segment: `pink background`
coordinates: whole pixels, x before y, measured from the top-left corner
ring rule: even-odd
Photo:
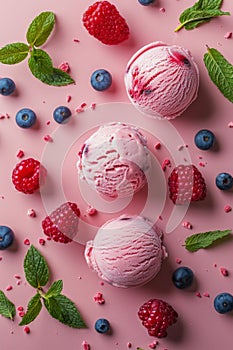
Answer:
[[[127,341],[132,343],[132,349],[140,347],[148,350],[148,344],[154,340],[138,320],[137,311],[140,305],[151,298],[162,298],[171,304],[179,314],[179,322],[169,329],[169,337],[159,340],[158,349],[178,350],[220,349],[229,350],[232,339],[232,315],[218,315],[213,307],[213,300],[216,294],[227,291],[233,293],[232,275],[233,271],[232,256],[233,243],[231,238],[208,249],[189,254],[182,245],[186,237],[193,233],[211,230],[232,228],[232,212],[224,213],[224,205],[233,205],[232,192],[221,192],[215,186],[215,174],[224,171],[233,173],[232,158],[232,130],[227,125],[233,120],[232,104],[224,98],[210,80],[203,62],[203,56],[206,51],[206,44],[219,50],[233,64],[233,38],[226,40],[223,36],[229,31],[233,31],[232,16],[223,16],[192,31],[183,30],[174,34],[180,13],[186,8],[193,5],[193,0],[158,0],[155,6],[143,7],[135,0],[124,1],[112,0],[126,19],[131,31],[130,39],[121,45],[109,47],[102,44],[89,35],[82,25],[81,16],[92,1],[71,1],[63,2],[48,0],[35,1],[23,0],[19,2],[8,0],[1,4],[0,47],[10,42],[25,41],[25,32],[32,19],[42,11],[54,11],[57,19],[55,30],[44,48],[52,56],[55,67],[67,60],[71,68],[71,74],[77,85],[58,88],[44,85],[30,74],[26,61],[14,66],[0,65],[0,76],[12,77],[17,86],[17,93],[8,97],[0,96],[0,114],[9,114],[11,118],[0,120],[0,148],[1,152],[0,191],[0,219],[0,224],[9,226],[15,231],[16,241],[12,249],[0,252],[0,289],[5,290],[9,284],[14,288],[5,294],[17,305],[26,306],[34,291],[25,281],[23,270],[23,259],[28,248],[23,242],[26,237],[39,249],[48,261],[51,271],[51,282],[63,278],[64,286],[63,292],[75,302],[89,328],[80,330],[72,329],[51,318],[45,309],[30,326],[31,332],[28,336],[18,324],[21,318],[17,315],[14,322],[0,318],[1,349],[8,350],[18,348],[27,349],[55,348],[61,350],[67,347],[71,350],[82,349],[82,341],[86,340],[93,350],[118,349],[127,349]],[[132,54],[142,46],[157,40],[188,47],[200,68],[200,88],[198,98],[183,115],[170,123],[177,131],[187,145],[192,162],[197,165],[206,180],[208,193],[205,201],[191,205],[182,221],[189,221],[193,226],[192,230],[185,229],[181,223],[169,234],[165,234],[164,240],[169,256],[156,279],[144,287],[126,290],[113,287],[107,284],[101,285],[97,275],[89,271],[83,256],[84,246],[76,242],[66,245],[49,242],[43,247],[37,242],[43,235],[40,222],[47,214],[47,204],[56,206],[56,187],[59,177],[65,198],[79,203],[82,214],[82,221],[80,227],[81,242],[93,237],[98,227],[107,219],[118,216],[123,212],[141,213],[143,206],[147,201],[149,191],[145,189],[135,196],[127,208],[110,214],[103,211],[92,217],[84,217],[88,203],[81,197],[75,167],[76,155],[83,138],[79,126],[85,127],[85,116],[93,115],[93,127],[102,122],[102,111],[106,112],[105,121],[112,121],[111,105],[99,106],[104,103],[125,102],[120,107],[124,114],[115,117],[133,123],[123,79],[125,67]],[[19,149],[24,150],[26,158],[31,156],[42,161],[49,150],[54,149],[54,159],[58,158],[63,146],[56,135],[59,129],[64,127],[64,135],[77,129],[77,139],[67,150],[59,174],[53,174],[53,166],[48,164],[50,193],[25,195],[16,191],[11,182],[11,171],[19,160],[16,156]],[[180,258],[183,265],[189,266],[195,272],[195,285],[188,291],[177,290],[171,283],[171,274],[177,266],[175,258]],[[93,90],[89,82],[90,74],[97,68],[104,68],[112,72],[113,84],[109,91],[100,93]],[[216,134],[217,142],[215,149],[205,152],[198,150],[193,143],[194,134],[201,128],[209,128]],[[25,106],[34,110],[38,117],[37,126],[29,130],[19,129],[14,120],[16,112]],[[152,146],[159,140],[158,124],[155,120],[150,133],[145,132],[156,163],[161,164],[166,157],[172,159],[172,155],[164,142],[160,151],[155,151]],[[72,123],[60,127],[53,121],[52,112],[58,105],[68,105],[73,112]],[[100,335],[93,328],[96,319],[102,317],[109,319],[112,329],[112,335]],[[153,121],[135,112],[135,125],[147,130]],[[165,228],[173,207],[168,199],[162,211],[161,227]],[[83,102],[97,104],[96,110],[77,114],[73,111]],[[149,215],[156,221],[159,205],[165,193],[160,193],[156,199]],[[102,292],[106,301],[105,305],[97,305],[92,299],[98,291]],[[225,0],[222,9],[233,13],[233,3]],[[27,217],[27,211],[31,207],[37,212],[37,218]],[[47,134],[54,135],[53,143],[46,144],[43,138]],[[220,266],[229,269],[229,276],[225,277],[220,274]],[[197,292],[210,294],[209,298],[195,296]],[[82,231],[84,221],[89,223],[89,231]],[[158,170],[158,180],[152,178],[156,185],[163,174]],[[17,286],[16,274],[21,276],[22,283]],[[71,103],[66,103],[67,94],[72,96]],[[164,173],[165,181],[170,171],[168,167]],[[74,38],[80,39],[80,43],[73,42]],[[206,167],[198,166],[201,160]],[[165,8],[165,12],[160,11],[161,6]]]

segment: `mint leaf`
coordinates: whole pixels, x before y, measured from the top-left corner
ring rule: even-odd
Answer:
[[[26,36],[28,42],[31,46],[35,46],[38,47],[45,43],[49,36],[54,26],[55,22],[55,17],[54,13],[50,12],[43,12],[37,16],[31,23],[28,29]]]
[[[61,294],[55,297],[51,297],[48,299],[44,299],[44,303],[46,308],[51,316],[59,321],[64,324],[74,328],[86,328],[86,326],[78,310],[75,305],[70,299],[65,296]]]
[[[29,46],[23,43],[11,43],[13,44],[9,44],[0,49],[0,62],[4,64],[8,64],[11,65],[16,64],[24,60],[27,56],[29,52]]]
[[[185,27],[186,30],[191,30],[195,28],[203,23],[210,21],[212,18],[224,15],[230,15],[230,13],[221,11],[220,9],[222,2],[222,0],[200,0],[197,2],[191,7],[187,9],[181,14],[179,19],[180,23],[180,24],[175,30],[175,32],[179,31],[181,28]]]
[[[16,311],[15,306],[5,295],[0,289],[0,314],[5,317],[11,319],[12,321],[15,315],[16,315]]]
[[[48,291],[44,296],[45,299],[47,299],[51,297],[55,297],[59,295],[61,293],[63,286],[63,281],[61,280],[57,280],[59,281],[55,281],[52,285]]]
[[[53,72],[49,74],[45,74],[39,71],[33,70],[34,66],[31,70],[30,64],[29,67],[32,73],[36,78],[49,85],[58,86],[63,86],[68,85],[74,83],[74,81],[67,73],[62,71],[62,70],[55,68],[53,68]]]
[[[26,278],[28,282],[32,287],[37,288],[41,288],[41,286],[43,286],[47,284],[49,277],[49,269],[47,264],[44,258],[36,248],[32,245],[31,245],[25,257],[24,262],[24,269]]]
[[[19,324],[20,326],[29,324],[30,323],[38,316],[42,308],[42,304],[40,299],[41,297],[39,293],[37,293],[29,302],[27,307],[27,311],[25,315],[23,316],[22,320]]]
[[[29,67],[34,76],[35,74],[39,73],[38,72],[42,74],[49,74],[53,73],[53,66],[52,61],[50,57],[46,52],[41,49],[34,49],[28,61]]]
[[[217,230],[215,231],[209,231],[207,232],[194,234],[186,238],[185,243],[185,247],[188,251],[193,252],[194,252],[202,248],[206,248],[216,241],[217,240],[223,238],[227,236],[231,233],[231,230],[226,230],[220,231],[222,230]]]
[[[231,102],[233,102],[233,67],[224,57],[219,51],[213,48],[211,48],[207,47],[207,52],[204,56],[204,62],[207,69],[210,77],[213,82],[225,97]]]

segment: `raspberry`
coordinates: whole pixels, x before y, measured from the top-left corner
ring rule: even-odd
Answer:
[[[206,186],[205,181],[200,172],[194,165],[180,165],[174,168],[168,179],[169,195],[174,204],[183,204],[195,201],[203,200],[206,196]]]
[[[71,242],[75,235],[77,234],[80,211],[75,203],[66,202],[59,207],[48,216],[42,221],[42,227],[45,234],[46,235],[54,240],[54,241],[62,243],[67,243]]]
[[[12,173],[12,181],[14,185],[17,190],[26,194],[31,194],[33,193],[40,188],[40,184],[43,184],[47,172],[45,168],[42,166],[40,162],[32,158],[30,158],[23,160],[17,164]]]
[[[89,34],[93,36],[97,39],[103,43],[107,45],[115,45],[120,43],[129,38],[129,29],[127,24],[124,18],[120,14],[116,7],[112,4],[107,1],[97,1],[89,7],[83,15],[83,23]]]
[[[138,313],[139,318],[142,320],[142,324],[147,328],[150,336],[155,336],[159,338],[166,337],[167,335],[167,328],[173,324],[177,321],[178,314],[169,304],[162,300],[156,299],[152,299],[142,305],[139,310]]]

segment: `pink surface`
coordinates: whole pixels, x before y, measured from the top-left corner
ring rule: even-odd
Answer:
[[[17,305],[26,306],[34,291],[25,281],[23,270],[23,259],[28,247],[22,243],[26,237],[44,254],[52,271],[52,280],[64,279],[64,293],[76,303],[88,325],[88,329],[76,330],[65,326],[53,319],[43,310],[37,319],[30,325],[31,332],[28,336],[19,325],[20,317],[16,317],[14,322],[1,318],[1,346],[3,350],[54,348],[62,350],[68,346],[70,350],[82,349],[82,341],[87,340],[93,350],[118,349],[127,349],[127,342],[132,342],[133,348],[141,347],[146,350],[154,338],[148,336],[137,316],[137,311],[141,304],[153,297],[161,298],[170,303],[179,314],[179,322],[170,328],[168,337],[160,340],[157,348],[171,350],[230,349],[232,340],[232,315],[218,315],[213,307],[213,299],[217,293],[226,291],[232,293],[232,254],[233,244],[231,239],[205,250],[191,254],[182,246],[187,235],[208,230],[232,228],[232,211],[225,214],[224,205],[233,205],[232,192],[221,192],[215,186],[215,174],[224,171],[233,173],[232,158],[232,129],[227,126],[233,120],[231,103],[224,98],[210,80],[203,62],[203,55],[206,51],[206,45],[219,49],[229,61],[233,64],[232,38],[225,40],[224,35],[233,29],[231,16],[222,16],[192,31],[174,32],[180,13],[195,2],[191,0],[158,0],[154,7],[143,7],[136,1],[112,0],[126,19],[131,31],[130,39],[119,46],[112,47],[104,46],[88,34],[81,24],[81,15],[92,1],[70,1],[66,3],[50,0],[35,1],[21,0],[19,4],[11,0],[2,3],[0,27],[1,36],[0,45],[18,41],[24,41],[26,29],[31,20],[42,11],[50,10],[56,12],[57,20],[55,31],[44,47],[52,57],[55,66],[65,61],[69,62],[72,76],[76,81],[76,85],[60,88],[46,86],[31,75],[25,61],[15,66],[0,66],[0,75],[12,77],[18,87],[15,96],[0,97],[0,114],[8,113],[12,118],[0,120],[1,169],[0,174],[0,224],[9,226],[15,231],[16,243],[10,250],[1,252],[0,271],[0,289],[5,290],[9,284],[14,288],[5,294]],[[153,184],[136,194],[130,203],[125,201],[114,203],[99,202],[84,188],[79,188],[76,167],[78,147],[92,130],[106,121],[122,121],[139,127],[148,138],[148,145],[153,155]],[[83,256],[85,242],[93,237],[103,222],[126,212],[130,214],[144,214],[155,221],[161,215],[160,226],[166,231],[164,239],[169,255],[156,279],[145,286],[132,289],[120,289],[107,284],[101,285],[98,276],[90,271]],[[124,85],[124,74],[127,63],[133,54],[144,45],[157,40],[170,44],[187,47],[192,53],[200,72],[200,86],[198,98],[182,116],[164,124],[143,116],[130,105]],[[198,166],[206,180],[208,191],[206,200],[174,212],[172,203],[167,199],[165,181],[171,169],[167,166],[164,173],[161,167],[165,159],[170,159],[173,165],[185,157]],[[41,220],[65,198],[79,204],[82,213],[79,240],[65,246],[54,242],[47,242],[42,248],[37,241],[42,237]],[[18,160],[16,156],[19,149],[25,150],[25,157],[32,156],[42,161],[50,173],[42,194],[25,195],[16,191],[11,182],[11,172]],[[67,94],[72,96],[69,106],[73,111],[85,101],[89,107],[94,102],[98,104],[95,111],[89,110],[79,114],[73,113],[73,121],[61,127],[52,120],[52,111],[59,105],[66,105]],[[181,258],[182,264],[194,269],[196,285],[189,291],[179,291],[172,285],[171,274],[177,266],[176,258]],[[107,92],[99,93],[91,88],[89,81],[91,73],[97,68],[104,68],[110,71],[113,77],[113,85]],[[198,150],[193,143],[194,133],[203,128],[209,128],[216,134],[217,144],[214,150],[203,152]],[[15,123],[14,118],[16,112],[25,106],[34,110],[39,118],[37,126],[29,130],[20,129]],[[93,328],[96,319],[102,317],[109,319],[112,329],[112,335],[98,335]],[[91,199],[100,210],[96,216],[84,216]],[[92,300],[97,291],[102,292],[107,303],[99,305]],[[225,0],[222,9],[233,13],[233,3]],[[53,142],[47,143],[42,139],[47,133],[55,137]],[[36,218],[27,217],[27,212],[31,207],[37,212]],[[194,226],[191,231],[182,226],[182,221],[188,221]],[[229,277],[224,277],[220,272],[221,266],[229,269]],[[22,276],[22,283],[17,286],[15,274]],[[160,150],[155,150],[154,146],[159,140],[162,145]],[[182,144],[188,144],[180,153],[176,149]],[[210,294],[209,298],[202,295],[206,292]],[[74,42],[74,38],[80,39],[80,43]],[[199,291],[203,298],[195,296]],[[164,6],[165,12],[159,10]]]

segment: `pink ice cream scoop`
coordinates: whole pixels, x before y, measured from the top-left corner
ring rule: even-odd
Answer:
[[[102,226],[98,231],[93,241],[87,242],[85,250],[85,256],[88,266],[97,273],[100,278],[115,286],[124,288],[140,286],[145,284],[152,280],[157,275],[160,270],[162,262],[167,255],[161,239],[162,233],[158,228],[154,227],[152,223],[143,217],[123,215],[117,219],[109,221]]]
[[[79,176],[101,195],[112,198],[129,196],[142,188],[147,182],[147,176],[149,173],[151,162],[151,157],[148,149],[146,140],[139,130],[131,126],[121,123],[111,123],[102,126],[92,135],[85,142],[79,155],[80,157],[78,163]]]
[[[175,45],[167,45],[161,42],[155,42],[143,47],[133,55],[128,64],[126,70],[125,79],[125,83],[128,95],[131,101],[137,109],[144,113],[153,117],[172,119],[182,114],[192,102],[196,99],[199,85],[199,73],[198,68],[188,49]]]

